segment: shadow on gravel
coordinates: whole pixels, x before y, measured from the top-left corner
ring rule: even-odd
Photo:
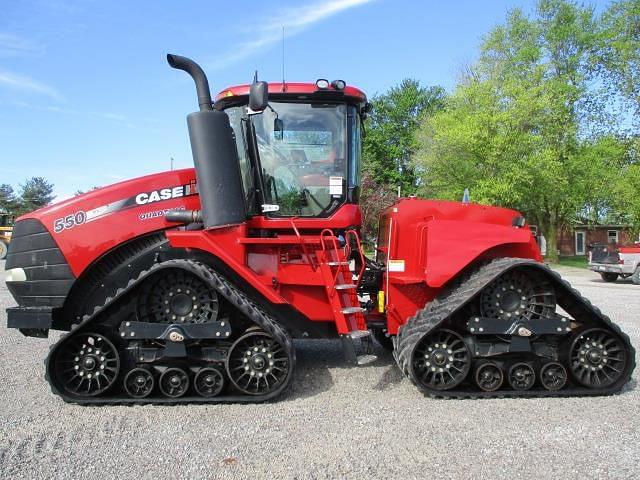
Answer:
[[[391,365],[389,365],[383,374],[379,381],[373,388],[374,390],[379,391],[387,391],[392,387],[402,382],[404,377],[394,360]]]
[[[296,340],[294,344],[296,349],[296,356],[297,360],[296,371],[291,390],[286,400],[293,400],[312,397],[332,389],[334,384],[330,369],[354,369],[388,366],[382,378],[374,388],[378,390],[385,390],[402,380],[402,376],[395,364],[392,354],[374,343],[377,360],[365,366],[356,366],[349,363],[344,357],[340,340]]]
[[[622,388],[620,391],[620,394],[624,394],[629,392],[633,390],[637,387],[637,382],[635,379],[631,378]]]

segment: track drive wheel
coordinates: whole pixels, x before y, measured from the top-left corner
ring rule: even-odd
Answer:
[[[441,329],[428,333],[420,339],[414,348],[410,364],[410,368],[416,381],[426,388],[433,390],[449,390],[460,384],[467,376],[470,369],[471,359],[470,351],[461,336],[451,330]]]
[[[556,299],[553,287],[545,278],[532,272],[520,271],[508,271],[493,281],[490,285],[483,290],[480,296],[480,308],[483,316],[511,322],[519,321],[526,322],[546,317],[554,313],[556,308]]]
[[[229,351],[226,365],[228,376],[235,388],[244,393],[251,395],[264,395],[278,390],[287,379],[290,373],[290,363],[289,354],[284,346],[277,342],[274,338],[264,331],[254,330],[244,334],[232,346]]]
[[[54,360],[56,378],[64,390],[75,396],[87,397],[99,395],[113,386],[118,375],[120,366],[120,359],[116,347],[105,336],[94,333],[80,333],[72,336],[64,342]]]
[[[138,305],[139,317],[149,322],[164,323],[203,323],[213,321],[217,318],[219,308],[218,297],[215,291],[211,289],[199,278],[185,271],[174,269],[145,283],[142,293],[139,298]]]

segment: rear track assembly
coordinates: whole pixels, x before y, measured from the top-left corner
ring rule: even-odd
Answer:
[[[528,259],[505,258],[493,261],[463,276],[402,326],[395,341],[394,356],[403,373],[427,395],[439,398],[605,395],[616,393],[627,383],[635,366],[635,352],[627,336],[607,317],[594,307],[556,273],[544,265]],[[556,302],[572,318],[555,313]]]

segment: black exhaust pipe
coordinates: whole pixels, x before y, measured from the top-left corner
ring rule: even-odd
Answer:
[[[200,111],[208,110],[212,110],[212,101],[207,77],[201,67],[194,61],[186,57],[171,54],[167,54],[167,60],[170,66],[173,68],[182,70],[188,73],[193,79],[195,83]]]
[[[202,221],[205,228],[209,228],[239,224],[246,220],[246,209],[240,169],[234,134],[226,113],[213,109],[207,77],[200,66],[189,58],[168,54],[167,59],[171,67],[183,70],[191,75],[196,85],[200,111],[189,114],[187,120],[201,207],[201,215],[196,212],[171,213],[166,220],[174,222]]]

